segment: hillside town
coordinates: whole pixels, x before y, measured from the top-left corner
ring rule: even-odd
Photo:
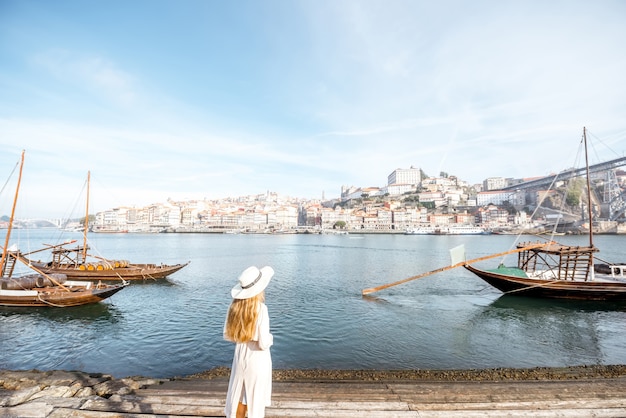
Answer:
[[[231,197],[213,200],[169,201],[138,208],[122,206],[99,212],[89,224],[93,232],[137,232],[148,233],[173,232],[251,233],[356,233],[403,233],[423,227],[442,228],[463,226],[479,228],[481,232],[517,233],[526,230],[535,232],[546,230],[559,221],[565,224],[574,224],[580,220],[580,208],[584,202],[577,200],[568,203],[569,211],[558,205],[558,192],[554,190],[511,190],[509,186],[522,183],[531,179],[516,179],[496,177],[485,179],[482,184],[470,184],[456,177],[443,172],[436,177],[426,175],[420,168],[413,167],[406,169],[398,168],[389,174],[386,185],[382,187],[364,187],[342,186],[340,199],[302,199],[282,196],[273,192],[241,197]],[[616,183],[622,191],[626,182],[626,173],[617,170]],[[620,232],[622,225],[618,221],[602,226],[605,231]],[[540,201],[543,205],[548,200],[555,209],[534,212]],[[600,179],[594,183],[601,187],[605,182]]]
[[[499,177],[486,178],[481,184],[470,184],[455,176],[442,172],[437,176],[427,176],[421,168],[395,169],[388,176],[386,185],[382,187],[366,187],[342,186],[340,198],[328,199],[294,198],[269,191],[255,195],[214,199],[178,201],[171,200],[142,207],[120,206],[89,215],[89,229],[94,232],[107,233],[162,233],[167,232],[190,233],[387,233],[443,234],[464,233],[543,233],[551,230],[570,233],[584,233],[589,227],[582,212],[586,203],[581,194],[581,178],[560,181],[550,187],[517,187],[546,177],[516,179]],[[600,233],[626,233],[626,202],[619,199],[626,191],[626,171],[615,169],[594,175],[592,179],[594,218],[593,223],[594,231]],[[71,230],[81,230],[84,224],[83,218],[46,221],[18,219],[15,223],[17,228],[56,227]],[[608,216],[608,201],[621,202],[619,218]],[[0,229],[8,227],[8,217],[4,216],[0,221]]]

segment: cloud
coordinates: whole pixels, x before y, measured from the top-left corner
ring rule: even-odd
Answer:
[[[139,10],[131,8],[120,19],[120,30],[108,32],[105,40],[94,30],[86,42],[75,42],[75,34],[86,27],[97,27],[103,21],[80,14],[63,19],[64,26],[80,18],[80,28],[67,34],[53,30],[49,41],[23,50],[24,56],[34,56],[30,76],[0,72],[12,94],[1,103],[5,116],[0,121],[0,130],[8,154],[27,148],[27,164],[42,197],[47,193],[44,184],[65,184],[69,190],[88,171],[110,187],[111,205],[143,202],[177,196],[229,196],[269,190],[301,196],[338,195],[341,185],[382,186],[393,169],[417,165],[433,176],[443,170],[474,183],[492,176],[521,177],[541,174],[569,166],[568,151],[586,125],[618,150],[623,149],[626,84],[620,82],[626,69],[626,56],[622,52],[624,7],[618,2],[587,3],[397,2],[325,1],[286,6],[278,1],[263,7],[264,19],[224,4],[208,4],[201,11],[211,14],[211,23],[223,12],[233,20],[226,25],[207,25],[189,4],[184,11],[198,18],[172,22],[173,31],[150,30],[149,43],[160,46],[158,54],[139,49],[148,38],[133,37],[132,49],[128,45]],[[169,7],[156,7],[142,22],[142,28],[158,28]],[[21,103],[19,109],[11,105],[11,100]]]
[[[136,103],[136,82],[130,74],[118,68],[115,63],[105,57],[91,54],[78,53],[63,49],[49,49],[35,55],[33,61],[42,68],[46,70],[60,81],[78,89],[82,89],[106,99],[117,105],[127,107]]]

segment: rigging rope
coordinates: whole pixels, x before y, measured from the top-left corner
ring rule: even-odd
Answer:
[[[0,191],[0,194],[2,194],[7,186],[9,182],[9,181],[15,172],[15,171],[19,165],[19,161],[18,161],[11,172],[5,183]]]

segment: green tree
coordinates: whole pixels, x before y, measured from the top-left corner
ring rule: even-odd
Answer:
[[[566,201],[567,205],[574,207],[576,207],[580,205],[580,200],[582,192],[579,188],[575,190],[569,190],[566,197]]]
[[[346,222],[344,221],[338,221],[333,225],[333,229],[345,229],[346,225]]]
[[[569,183],[567,191],[565,197],[567,205],[572,206],[570,207],[575,207],[579,206],[581,201],[581,197],[585,188],[585,181],[580,178],[575,178],[577,179],[572,179]]]
[[[88,220],[90,225],[94,224],[96,220],[96,216],[92,214],[91,213],[88,217]],[[83,218],[80,218],[79,223],[84,226],[85,224],[85,217],[81,217]]]

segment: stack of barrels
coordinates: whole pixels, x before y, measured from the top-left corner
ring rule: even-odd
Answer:
[[[110,270],[118,268],[125,268],[130,264],[128,260],[106,260],[99,262],[95,263],[91,263],[81,264],[79,267],[80,270],[84,270],[93,271],[95,270],[99,271],[106,270]]]

